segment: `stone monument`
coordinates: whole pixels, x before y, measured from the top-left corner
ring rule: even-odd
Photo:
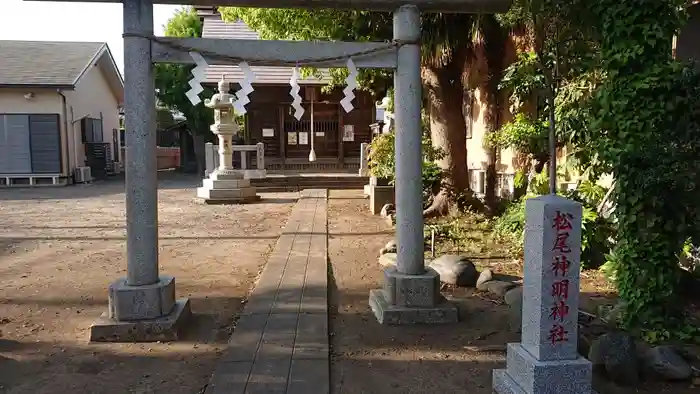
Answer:
[[[230,85],[223,75],[221,80],[218,84],[218,93],[214,94],[211,99],[207,99],[203,102],[206,107],[214,109],[214,124],[209,128],[218,138],[219,166],[203,182],[203,186],[197,189],[197,197],[200,201],[211,204],[244,203],[260,200],[255,188],[251,184],[250,179],[245,179],[242,171],[238,171],[233,168],[233,156],[232,140],[234,135],[238,134],[239,128],[234,119],[234,104],[235,96],[229,93]]]
[[[522,316],[522,342],[507,344],[507,369],[493,371],[493,391],[499,394],[593,394],[592,387],[592,365],[588,360],[578,355],[578,313],[580,266],[582,208],[580,204],[553,194],[526,200],[525,246],[525,263]]]

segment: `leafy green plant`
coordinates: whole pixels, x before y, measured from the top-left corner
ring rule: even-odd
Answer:
[[[583,136],[588,150],[615,174],[615,214],[617,221],[617,241],[615,249],[616,282],[619,294],[627,309],[622,321],[625,327],[637,329],[644,337],[652,339],[687,336],[681,302],[678,302],[680,275],[678,257],[688,237],[698,238],[700,218],[697,210],[700,193],[696,177],[700,170],[700,87],[700,73],[672,59],[672,41],[684,18],[684,0],[633,0],[622,2],[611,0],[597,0],[592,6],[600,31],[600,53],[604,78],[594,95],[590,130]]]
[[[546,151],[548,138],[548,121],[534,120],[524,113],[518,113],[513,120],[507,123],[494,133],[487,134],[485,140],[488,145],[503,149],[512,148],[520,152],[536,154]]]
[[[614,227],[612,221],[597,214],[597,206],[602,200],[606,192],[605,188],[588,180],[581,183],[577,189],[566,193],[565,197],[579,202],[583,205],[581,245],[581,268],[589,269],[598,268],[606,262],[606,256],[612,248],[612,238],[614,238]],[[524,239],[525,209],[526,200],[548,192],[547,173],[541,173],[531,181],[529,193],[521,199],[512,203],[506,210],[504,214],[496,218],[494,226],[494,235],[500,239],[512,242],[514,245],[512,249],[516,257],[521,255]]]
[[[371,175],[381,179],[388,180],[390,184],[394,184],[395,180],[395,132],[378,135],[370,144],[370,152],[368,158],[368,164]],[[423,136],[422,145],[424,156],[422,167],[422,175],[423,193],[424,203],[429,204],[430,200],[441,184],[444,178],[444,172],[435,161],[440,159],[443,154],[441,150],[432,146],[428,133],[424,132]]]

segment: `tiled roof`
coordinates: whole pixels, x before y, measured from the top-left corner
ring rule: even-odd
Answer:
[[[73,86],[90,63],[106,44],[94,42],[52,42],[30,41],[14,41],[0,40],[0,85],[16,85],[21,86],[26,85]]]
[[[244,22],[240,21],[232,23],[227,23],[223,21],[218,13],[207,12],[198,9],[199,15],[203,17],[203,38],[219,38],[238,39],[259,40],[260,38],[258,34],[247,26]],[[251,68],[256,77],[256,84],[288,84],[293,72],[293,68],[289,67],[273,67],[251,66]],[[217,83],[221,78],[223,74],[226,74],[227,78],[237,82],[243,79],[243,73],[237,66],[225,65],[210,65],[205,72],[205,83]],[[312,77],[299,81],[303,84],[325,84],[329,82],[330,78],[327,69],[321,69],[320,71],[323,77],[321,80]]]

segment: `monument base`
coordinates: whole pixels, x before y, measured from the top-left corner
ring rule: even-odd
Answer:
[[[385,204],[395,204],[395,190],[394,186],[382,186],[370,185],[369,191],[370,201],[370,210],[373,215],[378,215]]]
[[[583,357],[571,360],[539,361],[519,343],[510,343],[507,348],[507,369],[493,370],[493,392],[499,394],[595,394],[592,388],[592,363]]]
[[[459,321],[458,310],[456,306],[443,298],[438,301],[435,306],[427,307],[410,307],[394,305],[390,304],[385,290],[380,289],[370,291],[369,299],[369,303],[372,310],[379,323],[385,325],[404,325],[427,324],[444,324],[455,323]]]
[[[250,180],[242,178],[245,175],[234,170],[230,173],[223,174],[215,172],[207,179],[204,179],[202,187],[197,188],[197,201],[209,204],[235,204],[255,202],[261,199],[257,196],[255,187],[251,185]]]
[[[458,321],[458,309],[444,298],[440,292],[440,276],[434,269],[427,269],[423,274],[410,275],[399,272],[395,266],[390,266],[384,269],[384,289],[370,291],[369,302],[372,310],[380,323],[390,325],[419,324],[436,324],[453,323]]]
[[[191,312],[189,299],[183,299],[175,301],[172,311],[167,315],[153,319],[130,321],[119,321],[110,317],[109,312],[104,313],[91,324],[90,331],[90,336],[89,340],[92,342],[119,342],[126,343],[141,342],[174,341],[178,339],[180,329],[185,321],[190,317]]]

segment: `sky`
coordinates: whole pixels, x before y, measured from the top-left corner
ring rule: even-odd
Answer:
[[[84,3],[8,0],[2,0],[2,10],[0,14],[0,40],[59,41],[74,41],[107,42],[118,66],[123,73],[122,10],[122,3]],[[154,5],[154,29],[156,35],[163,35],[163,27],[174,13],[181,6],[165,5]]]

